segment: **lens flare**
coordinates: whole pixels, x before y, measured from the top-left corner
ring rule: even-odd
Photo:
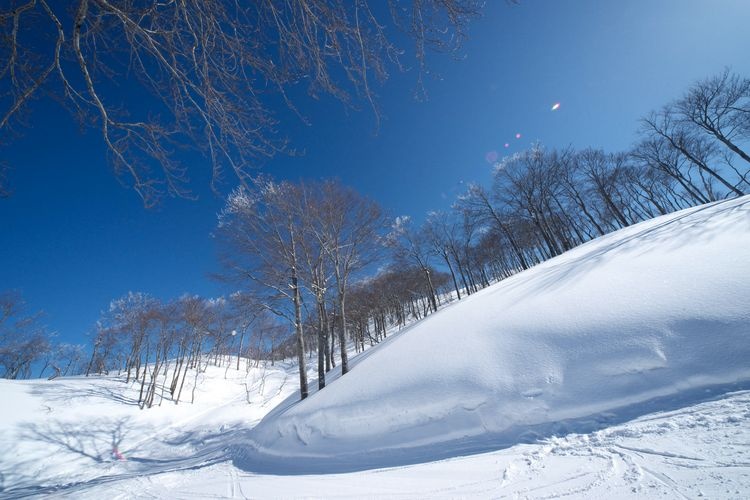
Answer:
[[[558,101],[556,104],[555,102],[551,108],[551,111],[555,111],[559,109],[560,108],[560,104]]]
[[[491,151],[487,153],[486,152],[485,158],[488,163],[494,163],[498,160],[499,154],[495,151]]]
[[[515,136],[516,139],[520,139],[522,137],[521,133],[516,133]]]
[[[505,148],[509,148],[510,146],[510,144],[509,143],[505,143],[504,146]]]

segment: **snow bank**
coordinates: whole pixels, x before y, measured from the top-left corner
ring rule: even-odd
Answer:
[[[363,359],[352,372],[308,399],[268,416],[251,434],[250,446],[235,449],[234,462],[246,470],[311,471],[321,468],[355,469],[421,461],[515,443],[568,429],[579,430],[582,422],[596,422],[659,409],[645,403],[695,397],[697,388],[750,381],[750,197],[690,209],[642,223],[598,239],[486,289],[426,319]]]

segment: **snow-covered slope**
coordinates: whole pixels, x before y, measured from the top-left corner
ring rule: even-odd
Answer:
[[[750,196],[663,217],[599,239],[470,297],[389,338],[384,343],[353,358],[354,369],[342,379],[333,372],[326,389],[299,403],[294,365],[210,367],[198,375],[195,402],[138,410],[137,387],[116,376],[28,381],[0,381],[0,497],[18,498],[51,494],[71,498],[317,498],[385,497],[412,498],[492,497],[551,498],[619,498],[632,496],[750,498],[750,387]]]
[[[257,426],[246,446],[236,452],[235,462],[248,470],[286,472],[352,470],[414,462],[495,448],[569,430],[587,431],[608,421],[621,421],[668,404],[686,404],[708,386],[750,381],[750,201],[744,197],[661,217],[603,237],[476,294],[432,316],[362,360],[352,372],[306,400],[270,415]]]

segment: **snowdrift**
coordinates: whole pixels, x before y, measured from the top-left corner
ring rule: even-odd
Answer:
[[[750,379],[750,197],[745,197],[690,209],[648,221],[598,239],[486,289],[443,310],[372,351],[349,373],[312,397],[269,414],[251,433],[250,441],[231,450],[235,465],[247,470],[285,473],[360,469],[417,462],[485,450],[615,421],[698,398],[707,391],[746,384]]]

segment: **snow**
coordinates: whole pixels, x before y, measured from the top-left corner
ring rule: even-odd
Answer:
[[[665,498],[744,498],[750,489],[750,390],[720,395],[709,401],[675,410],[646,415],[638,419],[591,433],[552,437],[533,444],[519,444],[503,450],[412,465],[347,473],[277,476],[246,471],[221,455],[222,446],[230,446],[237,436],[231,431],[219,433],[220,437],[202,436],[189,456],[169,459],[163,451],[154,460],[136,459],[99,463],[69,464],[69,474],[86,466],[91,479],[74,481],[60,479],[58,483],[42,483],[34,487],[4,490],[3,495],[13,498],[44,493],[74,499],[101,498],[450,498],[612,498],[652,497]],[[153,444],[174,442],[163,437],[153,439]],[[47,455],[37,455],[34,460],[48,461]],[[85,428],[82,424],[76,432],[83,434]],[[3,453],[3,462],[10,458]]]
[[[415,498],[491,497],[540,498],[619,498],[636,496],[734,498],[750,497],[750,201],[747,197],[672,214],[601,238],[447,307],[351,360],[353,368],[345,377],[331,376],[325,389],[298,403],[297,375],[291,363],[236,369],[210,366],[198,378],[195,403],[189,401],[141,410],[135,404],[138,388],[119,376],[0,382],[5,409],[0,413],[0,496],[13,498],[46,494],[76,498],[197,498],[382,497]]]
[[[293,498],[515,498],[683,498],[746,498],[750,487],[750,425],[750,391],[728,394],[717,400],[670,412],[662,412],[596,432],[549,439],[537,444],[523,444],[499,451],[408,466],[340,474],[278,476],[256,474],[238,469],[229,461],[196,470],[173,472],[98,486],[85,492],[93,498],[109,495],[113,498],[130,497],[135,491],[152,498]]]
[[[296,391],[295,367],[287,365],[248,367],[245,362],[237,372],[235,357],[231,368],[208,366],[205,372],[198,374],[195,403],[190,404],[193,375],[189,374],[183,393],[183,400],[177,405],[166,400],[161,405],[141,411],[137,404],[139,384],[125,384],[125,376],[97,377],[71,377],[48,381],[44,380],[16,381],[0,380],[0,392],[9,408],[0,413],[0,493],[54,491],[61,485],[98,483],[108,477],[128,477],[144,470],[155,472],[205,462],[207,458],[205,443],[217,435],[231,430],[242,431],[256,424],[270,409]],[[116,459],[115,448],[124,460]]]
[[[444,457],[487,450],[568,430],[589,430],[609,412],[619,421],[659,408],[656,398],[675,396],[686,405],[697,388],[745,383],[750,377],[750,202],[747,198],[704,206],[651,220],[598,239],[486,289],[431,316],[362,360],[350,374],[330,384],[324,391],[262,421],[247,442],[246,465],[249,470],[299,472],[346,471],[421,462],[427,457]]]

